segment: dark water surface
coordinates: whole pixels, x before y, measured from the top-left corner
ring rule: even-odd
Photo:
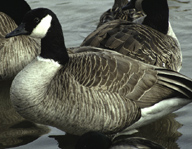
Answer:
[[[20,117],[11,106],[9,98],[9,93],[10,81],[0,82],[0,149],[8,148],[19,149],[72,149],[78,137],[69,135],[65,135],[65,133],[55,128],[35,124],[25,120]],[[79,46],[85,37],[96,28],[97,23],[101,14],[113,5],[113,0],[54,0],[26,0],[32,8],[43,7],[51,8],[57,15],[62,25],[65,38],[65,42],[67,47]],[[192,149],[192,104],[189,104],[181,109],[152,124],[141,128],[139,132],[133,135],[134,136],[144,137],[150,140],[152,140],[170,149]],[[182,73],[192,78],[192,70],[191,66],[192,60],[192,0],[168,0],[170,8],[170,19],[173,28],[180,42],[183,55],[183,66],[181,70]]]

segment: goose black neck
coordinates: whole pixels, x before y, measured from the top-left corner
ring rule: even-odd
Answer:
[[[69,58],[66,47],[65,48],[64,38],[61,26],[57,18],[57,21],[52,21],[51,27],[50,27],[48,32],[45,37],[41,39],[41,52],[40,56],[44,58],[51,59],[58,62],[63,65],[67,63],[69,60]]]
[[[128,2],[127,0],[115,0],[114,4],[112,8],[114,9],[118,7],[120,8],[126,5]]]
[[[24,16],[27,12],[31,10],[30,6],[28,5],[26,1],[22,0],[5,0],[1,3],[0,8],[0,12],[2,12],[6,14],[14,20],[17,25],[21,25],[20,24]]]
[[[155,29],[164,34],[167,34],[169,25],[169,10],[167,0],[143,0],[142,5],[143,10],[146,14],[147,15],[145,19],[144,20],[143,24],[151,27]]]

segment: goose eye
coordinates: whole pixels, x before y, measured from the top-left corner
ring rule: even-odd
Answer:
[[[35,23],[39,23],[40,21],[40,19],[36,17],[34,20]]]

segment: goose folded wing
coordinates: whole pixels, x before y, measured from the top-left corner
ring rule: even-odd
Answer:
[[[87,47],[82,47],[75,51],[77,55],[75,59],[78,59],[78,63],[76,66],[76,70],[80,70],[75,72],[75,77],[81,85],[91,89],[103,92],[107,92],[114,93],[118,94],[123,97],[137,103],[141,107],[150,106],[158,102],[172,97],[191,98],[192,96],[192,80],[176,72],[143,63],[113,51],[105,50],[99,48]]]

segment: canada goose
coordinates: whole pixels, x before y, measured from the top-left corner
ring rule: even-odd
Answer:
[[[15,108],[23,117],[34,122],[54,126],[70,134],[81,135],[89,131],[98,131],[107,134],[123,133],[140,127],[158,119],[165,115],[178,109],[191,102],[192,92],[192,80],[176,72],[144,63],[121,54],[117,52],[99,48],[91,47],[82,47],[74,49],[74,54],[68,54],[65,45],[61,26],[56,16],[51,10],[44,8],[39,8],[31,11],[26,14],[20,26],[12,32],[5,36],[8,38],[20,35],[28,35],[41,39],[41,54],[29,64],[14,78],[10,91],[10,97]]]
[[[12,79],[15,75],[38,55],[40,51],[40,41],[37,40],[30,37],[22,36],[12,38],[8,39],[5,38],[5,35],[13,30],[20,24],[23,17],[30,9],[30,6],[23,0],[5,0],[0,6],[0,58],[0,80],[8,79]]]
[[[101,133],[97,132],[89,132],[84,134],[83,134],[79,139],[76,144],[76,148],[74,149],[165,149],[165,148],[161,146],[156,143],[151,141],[144,138],[136,137],[129,137],[121,139],[112,140],[105,135]]]
[[[126,0],[115,0],[114,3],[113,7],[105,12],[101,15],[100,20],[97,26],[97,28],[104,24],[104,23],[118,19],[126,20],[127,21],[132,21],[130,22],[137,20],[139,18],[143,17],[144,15],[145,14],[141,11],[136,11],[136,9],[135,8],[131,9],[127,9],[123,10],[122,8],[124,8],[124,6],[129,2]]]
[[[128,9],[128,8],[132,9],[133,3],[137,10],[142,10],[146,15],[142,23],[143,24],[138,23],[125,21],[120,19],[108,22],[104,24],[97,29],[92,33],[86,37],[81,46],[93,46],[97,47],[110,49],[144,62],[150,64],[162,67],[176,71],[178,71],[181,69],[182,57],[180,46],[178,40],[173,31],[169,22],[169,10],[167,0],[132,0],[128,6],[125,6],[124,10]]]

